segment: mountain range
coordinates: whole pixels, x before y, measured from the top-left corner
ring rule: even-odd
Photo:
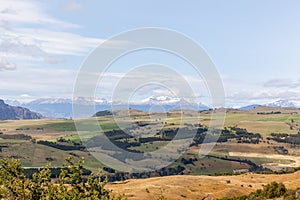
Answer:
[[[121,109],[130,107],[130,108],[148,112],[149,110],[153,109],[153,106],[158,106],[166,111],[178,109],[188,104],[180,99],[166,96],[161,96],[155,97],[151,96],[136,103],[132,103],[128,104],[121,102],[112,102],[105,99],[81,98],[77,98],[73,103],[82,106],[95,105],[95,109],[97,112],[100,111],[115,109]],[[12,105],[25,107],[33,111],[41,113],[43,116],[55,118],[73,118],[72,99],[56,98],[41,98],[27,103],[21,103],[15,100],[6,100],[6,102]],[[207,110],[210,108],[204,104],[198,103],[200,104],[193,104],[192,107],[201,110]],[[88,116],[82,116],[85,117],[90,117]]]
[[[12,106],[7,104],[2,100],[0,98],[0,119],[16,120],[25,119],[40,119],[44,117],[40,114],[35,112],[33,112],[26,108],[18,106]]]
[[[277,100],[277,101],[267,104],[265,105],[267,106],[272,107],[276,107],[291,108],[297,108],[298,106],[294,103],[288,100]]]
[[[129,107],[135,109],[148,112],[150,110],[155,106],[159,106],[166,111],[178,109],[182,108],[182,99],[165,96],[158,96],[156,97],[152,96],[147,98],[146,98],[137,103],[131,103],[128,105],[124,103],[120,102],[112,102],[105,99],[83,98],[77,98],[74,103],[81,106],[94,105],[97,112],[107,110],[127,108]],[[29,109],[35,112],[41,113],[43,116],[55,118],[73,118],[72,103],[72,99],[56,98],[41,98],[27,103],[21,103],[15,100],[6,100],[7,103],[16,106],[21,106]],[[287,100],[279,100],[266,104],[254,104],[239,108],[239,110],[251,110],[259,106],[280,107],[287,108],[285,107],[294,108],[299,108],[296,104]],[[200,103],[193,106],[199,110],[207,110],[211,108],[201,103]],[[88,115],[84,117],[89,117]]]
[[[239,110],[250,110],[254,109],[259,106],[275,107],[286,108],[299,108],[300,106],[296,105],[295,103],[288,100],[278,100],[270,103],[264,104],[255,104],[249,105],[239,108]]]

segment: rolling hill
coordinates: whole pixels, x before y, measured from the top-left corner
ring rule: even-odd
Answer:
[[[192,199],[196,200],[209,199],[215,199],[227,197],[236,197],[249,194],[258,189],[262,189],[263,186],[273,181],[284,183],[288,189],[297,189],[300,185],[300,171],[294,173],[277,175],[275,174],[254,174],[250,173],[232,176],[191,176],[189,175],[158,177],[143,179],[135,179],[118,182],[107,186],[108,188],[114,190],[112,192],[124,194],[129,200],[150,199],[157,199],[161,194],[165,199],[172,200]]]

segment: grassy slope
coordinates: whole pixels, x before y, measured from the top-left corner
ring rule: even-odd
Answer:
[[[249,193],[262,188],[262,186],[273,181],[282,182],[290,189],[295,189],[300,187],[300,171],[292,174],[276,175],[244,174],[243,175],[231,176],[178,176],[160,177],[134,180],[130,180],[109,185],[107,187],[117,193],[124,193],[129,200],[148,199],[154,199],[159,195],[161,191],[168,200],[183,199],[202,199],[210,194],[212,194],[215,198],[239,196]]]

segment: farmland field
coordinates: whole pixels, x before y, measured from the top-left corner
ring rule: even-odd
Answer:
[[[247,159],[256,164],[266,166],[271,163],[280,167],[281,165],[297,167],[298,163],[290,159],[284,159],[282,157],[270,156],[278,154],[282,155],[295,156],[300,155],[300,152],[297,146],[292,147],[287,143],[281,143],[267,138],[273,133],[297,134],[299,130],[300,117],[299,110],[262,108],[257,108],[257,110],[246,111],[242,111],[231,109],[227,110],[224,127],[236,127],[244,129],[250,133],[260,134],[262,138],[260,139],[258,144],[253,144],[246,142],[237,142],[234,138],[227,141],[218,143],[210,153],[213,157],[198,158],[198,154],[201,143],[193,146],[174,163],[169,167],[174,167],[178,165],[183,166],[185,170],[184,174],[208,174],[231,173],[235,170],[244,169],[249,169],[250,166],[244,163],[235,161],[230,161],[222,158],[243,159]],[[0,140],[1,150],[1,157],[9,156],[19,158],[25,167],[38,167],[43,166],[49,162],[54,166],[60,166],[64,158],[71,155],[76,158],[85,157],[85,166],[95,172],[104,165],[95,159],[87,150],[82,150],[79,145],[84,141],[88,141],[102,134],[98,131],[92,131],[84,133],[79,136],[76,130],[75,122],[72,120],[58,119],[44,119],[40,120],[5,120],[0,122],[0,130],[3,136]],[[133,138],[128,138],[128,142],[132,143],[136,142],[138,137],[155,137],[159,134],[158,130],[175,130],[176,128],[195,127],[201,124],[208,126],[211,119],[211,112],[207,111],[203,112],[189,111],[185,111],[189,117],[185,120],[185,124],[181,124],[181,116],[180,111],[173,111],[168,113],[164,123],[159,120],[163,116],[158,113],[150,114],[135,110],[131,110],[131,121],[127,119],[122,122],[122,117],[118,117],[119,123],[123,123],[134,136]],[[104,132],[111,132],[120,129],[112,117],[113,116],[104,114],[91,121],[88,119],[76,123],[82,123],[82,127],[88,129],[96,119]],[[138,146],[130,146],[129,149],[144,152],[151,152],[161,148],[168,144],[168,140],[155,139],[154,141],[143,142]],[[181,162],[182,158],[186,159],[193,158],[193,162],[189,164]],[[257,156],[247,156],[244,153],[257,153]],[[50,146],[40,142],[38,141],[49,141]],[[263,154],[268,154],[268,157],[258,156]],[[22,134],[31,138],[22,138]],[[52,144],[58,144],[59,149]],[[240,152],[234,155],[230,152]],[[119,142],[124,142],[124,140],[115,140]]]

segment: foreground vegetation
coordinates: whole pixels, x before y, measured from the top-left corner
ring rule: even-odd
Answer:
[[[51,172],[48,165],[41,169],[30,178],[27,178],[24,174],[24,170],[18,160],[13,158],[5,158],[0,161],[0,199],[22,199],[31,200],[46,199],[50,200],[69,199],[78,200],[85,199],[102,200],[125,199],[124,195],[114,195],[111,190],[106,188],[107,181],[102,181],[101,174],[91,174],[88,176],[83,176],[83,160],[79,160],[78,162],[74,162],[72,157],[66,158],[65,169],[61,170],[59,176],[55,178],[51,178]],[[278,198],[289,199],[299,199],[299,189],[288,190],[284,184],[273,181],[269,184],[263,185],[263,189],[259,189],[249,194],[238,197],[229,197],[221,198],[221,200],[245,200],[249,199],[253,200],[270,199]],[[165,190],[160,188],[160,192],[155,199],[167,199],[164,194]],[[226,180],[227,184],[231,184],[231,180]],[[146,189],[147,193],[151,192],[147,187]],[[180,196],[186,198],[183,194]],[[201,188],[199,188],[199,192],[201,192]]]
[[[26,178],[24,171],[20,163],[17,159],[6,158],[1,160],[0,177],[0,199],[24,199],[29,200],[46,199],[50,200],[69,199],[77,200],[82,199],[99,199],[103,200],[122,199],[122,196],[113,196],[110,190],[105,189],[106,181],[102,182],[99,175],[92,174],[87,177],[83,177],[83,160],[78,161],[77,163],[73,162],[71,157],[66,159],[66,169],[62,169],[59,175],[56,179],[51,179],[51,172],[47,166],[33,175],[32,179]]]
[[[248,195],[244,195],[239,197],[228,198],[228,197],[220,199],[221,200],[254,200],[271,199],[283,197],[285,199],[291,200],[295,199],[299,199],[300,197],[298,190],[287,190],[287,189],[284,184],[275,182],[271,182],[273,183],[268,184],[263,187],[263,189],[259,189],[252,193]]]

